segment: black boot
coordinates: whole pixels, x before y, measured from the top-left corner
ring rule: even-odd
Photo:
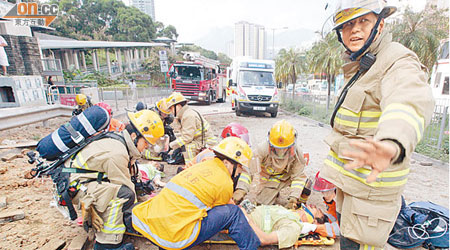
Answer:
[[[96,242],[95,242],[94,246],[94,250],[135,250],[134,246],[132,243],[128,243],[116,244],[117,245],[111,244],[103,244]]]

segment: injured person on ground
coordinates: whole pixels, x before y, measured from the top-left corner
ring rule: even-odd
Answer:
[[[257,207],[252,211],[246,211],[246,209],[241,208],[246,216],[250,225],[253,229],[261,241],[261,245],[271,245],[278,244],[279,249],[294,246],[300,238],[309,234],[319,234],[320,236],[334,238],[339,237],[339,225],[331,210],[335,209],[335,206],[327,206],[329,211],[325,212],[313,205],[304,205],[296,210],[290,210],[278,205],[262,205]]]

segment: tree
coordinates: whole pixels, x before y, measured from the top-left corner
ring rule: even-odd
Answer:
[[[441,40],[449,37],[449,32],[448,9],[437,9],[434,5],[419,12],[414,12],[408,7],[404,12],[399,19],[388,26],[391,30],[394,40],[399,42],[413,51],[417,54],[421,62],[428,68],[428,72],[430,72],[437,59],[439,45]]]
[[[163,28],[158,31],[157,36],[160,37],[167,37],[172,39],[177,40],[177,39],[179,35],[176,30],[176,29],[173,25],[169,25],[166,27],[165,28],[163,24]]]
[[[119,9],[116,17],[111,24],[110,34],[114,35],[113,36],[114,40],[123,41],[148,42],[155,38],[156,30],[154,25],[150,16],[144,14],[136,8],[132,7],[130,8],[123,8]]]
[[[323,39],[315,43],[312,48],[308,52],[308,61],[309,71],[313,73],[325,73],[327,77],[328,84],[327,89],[327,112],[328,112],[330,100],[331,84],[334,83],[335,78],[340,72],[342,66],[344,62],[342,58],[342,54],[344,53],[344,48],[340,42],[338,41],[335,32],[330,32],[332,33],[327,34]]]
[[[219,51],[218,55],[218,59],[220,62],[220,63],[228,65],[230,65],[232,61],[233,60],[226,55],[227,54],[221,53]]]
[[[156,28],[150,17],[133,7],[126,7],[121,0],[86,0],[82,1],[74,0],[63,0],[59,1],[53,0],[53,3],[58,4],[60,12],[58,17],[52,25],[56,29],[52,34],[82,40],[132,41],[147,42],[156,37]],[[176,28],[172,26],[168,31],[172,32]]]
[[[214,60],[218,60],[218,56],[217,55],[214,51],[208,50],[196,45],[189,45],[187,46],[182,46],[179,50],[180,52],[185,51],[199,52],[200,54],[201,55]]]
[[[294,84],[294,91],[295,89],[295,85],[297,78],[298,74],[304,73],[306,70],[305,60],[302,51],[295,49],[291,48],[288,50],[280,50],[280,51],[276,60],[276,75],[281,79],[285,78],[289,81]],[[294,95],[295,90],[292,94]]]

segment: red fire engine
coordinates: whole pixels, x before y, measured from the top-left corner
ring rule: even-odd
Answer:
[[[175,91],[182,93],[187,99],[197,101],[203,102],[209,105],[212,101],[225,102],[226,98],[226,75],[220,72],[219,61],[210,59],[194,53],[186,53],[183,58],[187,61],[178,61],[170,66],[168,74],[171,80],[171,88]]]

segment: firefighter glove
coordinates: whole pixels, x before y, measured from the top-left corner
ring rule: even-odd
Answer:
[[[89,231],[89,227],[93,227],[95,231],[99,232],[103,227],[103,220],[99,215],[97,211],[91,206],[88,207],[83,204],[85,203],[81,203],[81,208],[83,220],[83,225],[84,229],[88,232]]]
[[[291,209],[295,209],[297,208],[297,204],[298,202],[297,198],[293,197],[290,197],[287,204],[286,208]]]
[[[241,189],[237,189],[234,193],[232,197],[232,198],[236,205],[239,205],[243,199],[246,194],[246,192],[245,191]]]

